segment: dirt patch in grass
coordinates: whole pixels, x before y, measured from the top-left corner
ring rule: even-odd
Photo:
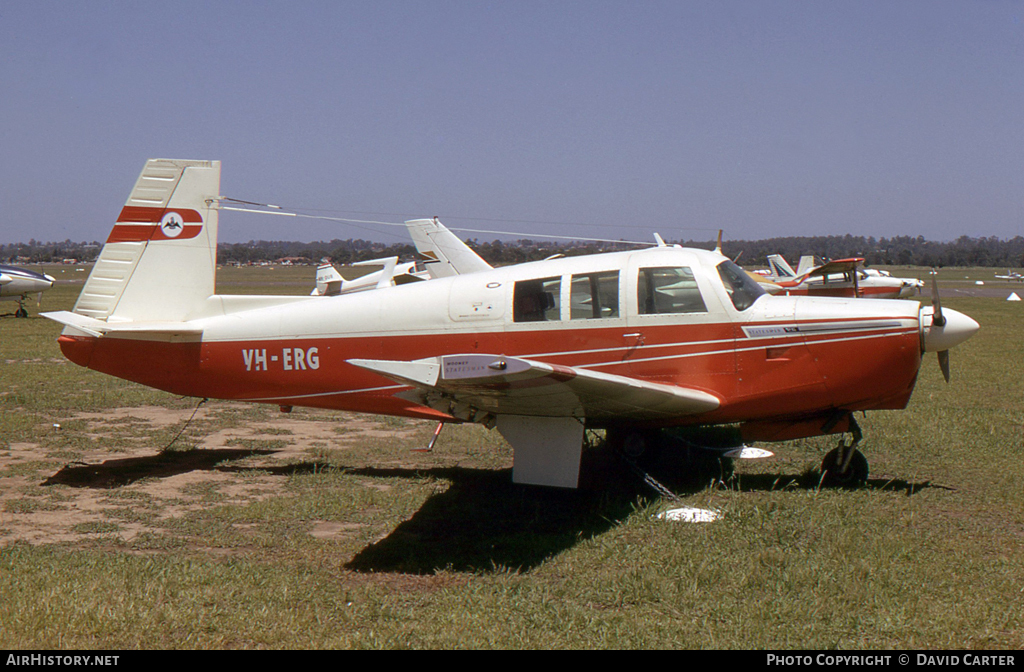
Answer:
[[[224,422],[224,415],[248,412],[250,407],[225,404],[205,406],[197,410],[189,428],[166,449],[193,411],[153,407],[119,408],[106,413],[78,413],[63,423],[79,437],[87,437],[87,445],[74,450],[75,458],[68,462],[66,449],[50,437],[37,443],[19,442],[0,452],[0,546],[16,542],[39,544],[117,541],[129,542],[143,535],[163,536],[170,521],[213,505],[245,505],[284,494],[290,473],[362,441],[414,435],[416,425],[382,424],[367,416],[346,416],[340,424],[338,414],[266,414],[267,420]],[[309,533],[318,538],[338,538],[358,528],[329,521],[314,522]]]

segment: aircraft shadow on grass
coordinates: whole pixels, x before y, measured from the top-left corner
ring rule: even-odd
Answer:
[[[283,475],[321,472],[332,469],[342,473],[373,478],[436,479],[450,483],[446,490],[430,495],[412,517],[398,524],[385,538],[362,549],[345,566],[359,572],[396,572],[414,574],[432,574],[439,570],[484,571],[528,570],[583,541],[599,536],[625,519],[647,500],[656,497],[623,462],[605,457],[596,463],[584,461],[580,489],[570,490],[512,484],[510,469],[491,470],[462,467],[441,467],[429,469],[348,467],[309,462],[269,467],[223,464],[242,458],[272,455],[275,450],[219,449],[164,452],[146,457],[115,459],[96,464],[69,464],[42,484],[107,489],[125,486],[145,478],[164,478],[193,471],[259,472]],[[746,492],[818,489],[819,477],[812,472],[796,475],[772,474],[741,475],[718,483],[717,487]],[[700,492],[716,482],[713,474],[680,472],[677,464],[648,464],[649,472],[680,497]],[[925,488],[943,486],[892,479],[871,479],[862,487],[882,491],[902,492],[909,496]]]
[[[42,485],[66,485],[72,487],[107,489],[122,487],[146,478],[165,478],[189,472],[220,469],[219,463],[255,456],[266,456],[276,452],[271,450],[231,449],[167,451],[149,456],[108,460],[101,463],[70,463],[44,481]]]

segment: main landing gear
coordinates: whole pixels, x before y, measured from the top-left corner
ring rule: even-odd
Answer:
[[[664,474],[677,485],[686,484],[707,484],[708,480],[728,481],[733,472],[733,460],[725,454],[743,443],[738,438],[727,434],[727,430],[715,428],[683,428],[661,429],[613,428],[606,431],[606,445],[621,457],[635,470],[639,470],[647,480],[649,470]]]
[[[857,447],[862,438],[862,433],[852,414],[849,417],[851,438],[848,444],[845,437],[841,438],[837,447],[825,455],[821,465],[821,485],[825,487],[856,487],[862,485],[867,481],[869,470],[867,459]]]

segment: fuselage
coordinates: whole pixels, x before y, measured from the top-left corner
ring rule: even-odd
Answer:
[[[81,365],[181,395],[442,419],[450,416],[399,396],[407,387],[347,362],[352,359],[411,360],[447,354],[475,353],[513,356],[706,391],[722,400],[716,411],[678,418],[678,423],[794,422],[842,411],[903,408],[909,400],[921,361],[923,324],[918,302],[767,295],[748,279],[746,286],[726,271],[736,266],[714,252],[661,246],[645,250],[550,260],[332,297],[212,297],[188,323],[194,330],[183,334],[118,334],[97,338],[69,328],[59,341],[66,357]]]

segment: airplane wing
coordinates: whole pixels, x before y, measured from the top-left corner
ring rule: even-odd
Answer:
[[[787,289],[797,287],[803,283],[809,278],[818,276],[823,277],[834,274],[839,274],[854,271],[863,264],[865,258],[847,258],[849,259],[832,260],[805,273],[790,280],[776,279],[776,283],[781,287]]]
[[[762,289],[771,294],[779,293],[783,288],[782,286],[763,275],[744,269],[744,271],[749,277],[760,285]]]
[[[855,270],[864,262],[864,258],[847,258],[849,259],[832,260],[807,272],[801,279],[808,277],[819,276],[842,273]]]
[[[714,411],[721,404],[718,397],[700,390],[650,382],[622,376],[501,355],[467,354],[442,356],[409,361],[350,359],[349,363],[417,388],[407,398],[466,420],[482,421],[486,414],[556,418],[574,417],[592,420],[612,419],[655,420]]]

